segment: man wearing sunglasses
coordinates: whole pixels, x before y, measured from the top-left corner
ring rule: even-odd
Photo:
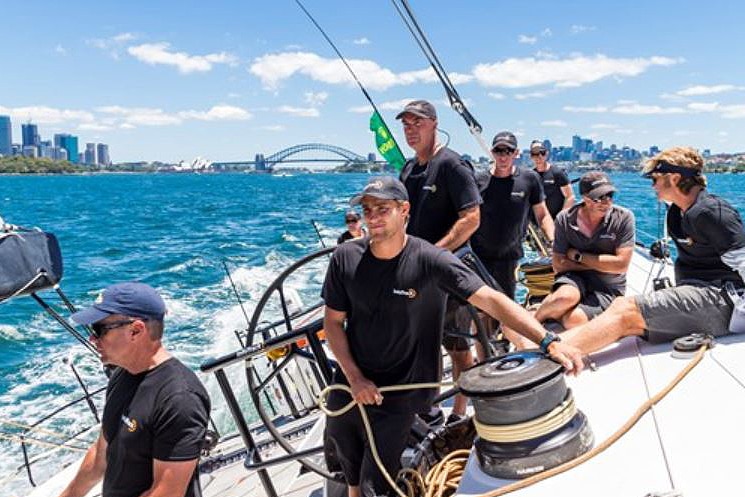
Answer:
[[[534,171],[540,176],[546,199],[545,202],[551,216],[554,220],[559,212],[570,208],[575,202],[574,194],[566,171],[562,168],[553,166],[548,160],[548,154],[549,152],[544,143],[538,140],[534,140],[530,145],[530,157],[534,164]],[[533,215],[532,217],[533,222],[536,222]]]
[[[350,210],[345,213],[345,223],[348,229],[338,237],[337,244],[340,244],[351,239],[360,238],[366,235],[366,229],[362,226],[361,217],[355,210]]]
[[[607,311],[585,325],[567,331],[564,336],[587,353],[597,350],[625,336],[638,335],[652,342],[664,342],[695,332],[708,333],[717,336],[731,332],[742,332],[742,296],[745,286],[745,230],[739,213],[733,206],[723,199],[708,193],[703,158],[695,149],[688,147],[676,147],[666,150],[649,160],[643,170],[645,177],[650,178],[659,200],[672,203],[667,213],[667,226],[678,253],[675,263],[676,286],[662,289],[643,295],[616,299]],[[739,312],[733,312],[736,306]]]
[[[614,298],[625,294],[626,282],[626,273],[632,257],[635,240],[635,219],[633,213],[627,209],[613,204],[613,197],[616,190],[606,173],[594,171],[581,176],[579,186],[582,202],[558,214],[556,221],[556,237],[553,245],[552,264],[557,276],[551,292],[543,301],[535,316],[541,322],[552,320],[558,321],[565,328],[577,326],[588,321],[610,306]]]
[[[209,419],[210,401],[205,389],[194,373],[166,351],[161,342],[165,305],[159,294],[149,286],[135,281],[108,286],[92,306],[70,316],[76,322],[90,327],[92,340],[104,364],[115,367],[108,383],[100,436],[88,451],[74,479],[59,497],[84,496],[103,477],[102,496],[113,495],[124,497],[150,495],[201,497],[197,465]]]
[[[479,257],[499,285],[510,298],[514,299],[516,284],[515,272],[519,259],[523,257],[523,242],[526,234],[529,212],[534,214],[548,240],[554,240],[554,224],[546,208],[544,192],[538,175],[533,171],[515,166],[514,161],[518,153],[518,144],[515,135],[508,131],[502,131],[495,136],[492,143],[492,154],[494,162],[490,173],[479,174],[477,181],[483,200],[481,208],[481,224],[471,240],[474,251]]]

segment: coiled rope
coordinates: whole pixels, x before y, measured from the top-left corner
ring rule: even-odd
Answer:
[[[351,388],[345,385],[335,384],[327,387],[320,393],[318,405],[327,416],[334,417],[346,413],[356,405],[359,409],[374,460],[387,481],[400,497],[413,497],[417,495],[428,497],[442,496],[446,491],[457,489],[467,461],[469,451],[464,450],[451,453],[431,469],[426,478],[422,478],[416,471],[409,469],[400,470],[398,477],[410,475],[421,493],[417,494],[414,483],[403,480],[409,495],[399,488],[384,466],[378,454],[375,441],[365,407],[353,399],[343,407],[337,410],[331,410],[325,405],[326,398],[332,390],[342,390],[352,395]],[[661,390],[642,404],[623,425],[600,444],[589,451],[572,460],[550,469],[483,494],[477,497],[497,497],[532,485],[567,471],[583,463],[604,451],[616,442],[638,422],[643,415],[672,391],[703,359],[709,345],[702,345],[688,364]],[[425,383],[379,387],[380,392],[410,390],[421,388],[437,388],[441,386],[451,386],[452,382],[443,383]],[[565,401],[556,409],[561,409]]]

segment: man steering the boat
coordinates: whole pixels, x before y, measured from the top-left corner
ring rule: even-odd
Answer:
[[[472,165],[457,153],[437,141],[437,115],[435,107],[426,100],[416,100],[408,103],[396,118],[401,120],[407,144],[415,151],[415,157],[407,161],[399,176],[407,189],[410,205],[410,218],[405,232],[423,239],[434,245],[453,252],[465,245],[479,226],[481,197],[476,184]],[[455,379],[461,372],[474,364],[468,339],[450,333],[468,333],[470,329],[470,316],[466,307],[455,299],[449,299],[444,326],[445,332],[442,342],[451,359]],[[466,415],[467,398],[459,393],[455,399],[452,414],[458,416]]]
[[[100,354],[103,364],[117,367],[110,376],[99,438],[88,451],[75,477],[59,497],[85,496],[95,484],[103,478],[102,497],[201,497],[197,465],[209,420],[210,400],[202,384],[194,373],[166,351],[161,342],[166,308],[161,296],[150,286],[135,281],[107,286],[92,306],[71,316],[76,323],[91,326],[91,340]]]
[[[440,344],[448,292],[465,300],[534,341],[571,372],[578,372],[582,367],[581,354],[542,327],[528,312],[503,294],[487,286],[452,253],[405,232],[410,212],[407,189],[399,180],[391,177],[373,177],[352,203],[360,204],[369,233],[368,238],[348,241],[334,251],[326,276],[322,293],[325,303],[324,327],[330,346],[339,365],[335,373],[335,382],[350,385],[354,401],[365,405],[376,438],[375,445],[387,471],[395,477],[415,414],[429,407],[437,389],[423,389],[382,394],[378,387],[440,381]],[[390,494],[392,490],[377,467],[365,436],[359,411],[354,408],[341,415],[327,419],[327,442],[338,457],[352,497]],[[337,410],[349,402],[349,397],[334,390],[328,397],[328,408]]]
[[[614,298],[625,294],[626,282],[626,273],[632,257],[635,240],[635,219],[632,212],[612,203],[616,189],[606,174],[599,171],[592,171],[582,175],[579,186],[582,202],[557,215],[552,258],[556,279],[551,291],[534,315],[541,323],[551,320],[559,322],[565,329],[585,323],[609,307]]]
[[[640,336],[652,342],[665,342],[694,332],[707,333],[717,336],[733,331],[742,331],[741,326],[733,316],[733,309],[743,293],[745,273],[745,232],[739,212],[725,200],[708,193],[703,158],[695,149],[688,147],[674,147],[660,153],[648,161],[643,170],[644,176],[651,179],[659,200],[672,203],[667,213],[667,225],[670,236],[678,250],[675,265],[676,286],[657,290],[647,294],[615,299],[608,310],[586,324],[572,329],[563,334],[564,339],[587,353],[597,350],[625,336],[633,335]]]

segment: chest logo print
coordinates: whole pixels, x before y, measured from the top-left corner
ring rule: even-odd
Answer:
[[[687,246],[692,246],[694,243],[693,239],[689,237],[683,239],[681,238],[677,238],[676,240],[679,244]]]
[[[427,186],[426,185],[421,188],[424,190],[428,190],[432,193],[434,193],[438,190],[437,189],[436,185],[433,185]]]
[[[526,194],[522,191],[518,192],[511,192],[511,195],[514,197],[524,198]]]
[[[133,419],[130,418],[123,414],[121,420],[122,418],[122,422],[126,425],[129,432],[132,433],[136,431],[138,426],[137,420]]]
[[[417,296],[417,292],[416,290],[412,288],[404,290],[402,289],[398,289],[394,288],[393,290],[393,294],[396,295],[405,296],[409,298],[410,299],[415,299]]]

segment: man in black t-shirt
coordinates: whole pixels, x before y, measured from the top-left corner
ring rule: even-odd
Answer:
[[[575,200],[574,194],[566,171],[562,168],[556,167],[549,163],[547,158],[549,152],[544,143],[538,140],[534,140],[530,146],[530,156],[535,166],[533,170],[540,176],[545,196],[545,200],[548,211],[554,220],[560,211],[568,209],[574,204]],[[535,217],[531,213],[531,219],[535,222]]]
[[[439,342],[441,338],[447,294],[451,293],[482,309],[537,343],[571,371],[578,372],[582,367],[582,360],[575,350],[556,340],[556,336],[544,330],[527,311],[502,294],[488,287],[451,253],[404,232],[410,208],[406,187],[393,177],[374,177],[352,202],[361,204],[369,234],[367,238],[347,242],[336,248],[329,265],[322,293],[325,303],[324,327],[330,347],[339,365],[334,381],[350,385],[354,400],[366,406],[376,439],[375,446],[388,472],[395,476],[414,416],[429,406],[437,390],[432,389],[381,394],[379,387],[440,380]],[[353,409],[345,414],[327,419],[327,441],[339,458],[352,497],[391,494],[392,490],[376,466],[362,427],[359,410]],[[328,397],[328,407],[338,409],[349,401],[344,394],[335,391]]]
[[[406,187],[411,207],[406,231],[435,245],[453,252],[465,244],[479,226],[481,198],[475,180],[472,165],[455,152],[437,142],[437,115],[433,104],[423,100],[409,102],[397,116],[402,122],[407,143],[415,152],[415,157],[407,161],[399,177]],[[445,335],[443,345],[452,359],[454,379],[463,371],[474,364],[469,342],[465,338]],[[445,326],[447,332],[469,333],[470,318],[466,308],[453,299],[448,305]],[[464,416],[468,400],[460,393],[454,400],[453,414]]]
[[[481,207],[481,223],[471,240],[474,251],[507,295],[514,299],[516,283],[515,272],[519,259],[523,256],[522,242],[525,238],[529,211],[534,213],[546,237],[552,241],[554,237],[554,225],[546,207],[544,194],[538,175],[533,171],[516,167],[513,162],[518,153],[517,140],[514,134],[508,131],[502,131],[493,138],[492,153],[494,164],[489,174],[478,175],[477,181],[483,200]]]
[[[696,150],[688,147],[675,147],[664,151],[648,161],[644,169],[645,177],[651,178],[659,200],[673,203],[667,214],[667,227],[679,254],[675,262],[676,286],[633,297],[618,297],[607,310],[586,324],[572,329],[563,334],[563,338],[589,353],[626,336],[637,335],[654,342],[669,341],[696,331],[717,336],[738,330],[731,323],[734,305],[745,287],[745,230],[739,213],[728,202],[707,192],[703,158]]]
[[[360,238],[366,235],[366,231],[362,224],[360,214],[353,210],[350,210],[345,213],[345,223],[348,229],[338,237],[337,244],[340,244],[351,239]]]
[[[172,497],[201,497],[197,466],[209,419],[210,403],[207,393],[195,374],[167,352],[162,346],[163,320],[166,310],[163,300],[154,289],[142,283],[129,282],[108,286],[92,306],[71,316],[76,323],[91,326],[91,339],[105,365],[116,366],[108,384],[100,436],[88,451],[74,479],[59,497],[82,497],[103,477],[102,497],[139,497],[143,495],[160,495]]]

